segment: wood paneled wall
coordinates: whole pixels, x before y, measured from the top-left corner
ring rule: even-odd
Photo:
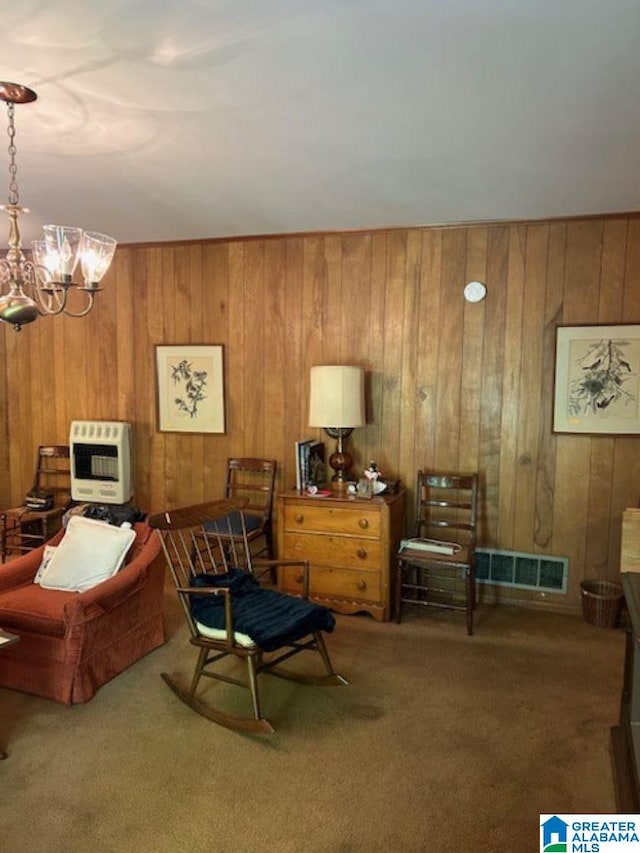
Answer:
[[[384,472],[412,485],[416,469],[424,465],[480,471],[483,486],[482,545],[570,557],[569,596],[547,596],[546,603],[579,606],[579,581],[586,577],[616,578],[623,507],[640,505],[640,438],[553,435],[551,431],[555,330],[558,323],[640,322],[640,219],[634,215],[525,224],[432,228],[120,247],[96,308],[86,319],[44,318],[16,333],[5,325],[0,332],[0,404],[4,506],[20,500],[29,487],[38,443],[67,441],[71,419],[129,420],[134,426],[135,502],[151,511],[221,496],[227,456],[240,454],[273,457],[279,462],[278,488],[290,488],[294,481],[293,442],[319,433],[307,427],[309,367],[321,363],[354,363],[366,367],[368,382],[368,426],[354,432],[351,443],[358,469],[374,458]],[[160,434],[156,429],[154,343],[223,343],[225,350],[227,435]],[[476,279],[486,282],[489,294],[483,303],[467,304],[461,295],[465,282]]]

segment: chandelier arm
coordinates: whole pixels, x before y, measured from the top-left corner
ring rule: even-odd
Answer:
[[[41,314],[47,316],[55,316],[64,312],[67,300],[67,294],[66,290],[55,287],[50,287],[37,283],[33,288],[33,290],[38,307]]]
[[[90,289],[67,283],[60,283],[45,279],[45,275],[50,275],[46,268],[39,267],[39,275],[34,274],[36,266],[26,262],[25,267],[29,273],[28,280],[28,288],[34,296],[38,311],[41,316],[55,316],[63,314],[67,316],[79,318],[87,315],[92,309],[95,298],[95,294],[99,289]],[[68,307],[68,294],[72,287],[87,294],[87,300],[84,307],[77,311],[71,311]]]
[[[33,289],[40,313],[44,315],[54,316],[63,314],[70,317],[80,318],[86,316],[91,310],[94,304],[95,294],[99,290],[91,290],[71,284],[60,284],[55,282],[46,285],[37,281]],[[68,294],[72,288],[87,294],[87,301],[82,309],[73,312],[68,306]]]
[[[95,292],[89,290],[81,287],[77,290],[87,293],[87,302],[86,307],[82,310],[74,312],[65,307],[62,312],[67,316],[78,318],[86,316],[93,308],[95,296]],[[66,300],[66,293],[65,295],[65,302]]]
[[[49,316],[64,315],[77,318],[86,316],[93,308],[96,290],[89,290],[75,285],[53,286],[45,286],[37,284],[34,291],[40,314]],[[87,294],[87,301],[83,309],[76,311],[70,310],[67,305],[69,289],[72,287]]]
[[[24,289],[30,293],[41,316],[57,315],[63,312],[67,301],[67,293],[53,281],[50,271],[45,267],[23,258],[20,265],[21,278]]]

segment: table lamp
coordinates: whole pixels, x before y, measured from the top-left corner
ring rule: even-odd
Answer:
[[[353,464],[353,457],[344,448],[345,441],[356,427],[362,426],[366,423],[364,397],[364,369],[356,366],[336,365],[320,365],[311,367],[310,388],[309,426],[323,428],[329,437],[337,439],[336,451],[329,457],[329,464],[335,472],[331,484],[333,491],[345,491],[348,480],[348,473]]]

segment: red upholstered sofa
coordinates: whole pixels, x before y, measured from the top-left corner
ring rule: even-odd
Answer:
[[[0,686],[20,690],[68,704],[86,702],[94,696],[98,688],[165,641],[162,611],[164,584],[164,562],[160,558],[160,543],[156,534],[144,523],[136,523],[136,537],[128,552],[125,564],[114,576],[83,592],[43,588],[32,581],[42,560],[44,546],[0,566],[0,627],[19,636],[20,641],[0,651]],[[66,531],[60,531],[48,544],[57,546]]]

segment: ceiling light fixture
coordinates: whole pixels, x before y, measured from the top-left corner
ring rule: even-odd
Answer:
[[[34,321],[40,316],[64,314],[75,317],[85,316],[93,307],[95,294],[102,289],[98,286],[111,263],[118,242],[109,236],[72,227],[52,225],[44,225],[44,240],[32,242],[32,260],[27,260],[22,249],[18,219],[20,214],[29,212],[28,208],[20,206],[17,179],[14,109],[16,104],[35,102],[37,96],[34,91],[22,85],[0,81],[0,98],[8,107],[9,167],[9,181],[8,204],[0,206],[9,216],[8,251],[0,261],[0,320],[11,324],[17,332],[23,325]],[[71,289],[83,292],[84,296],[82,303],[72,308],[67,302]],[[73,282],[73,275],[79,261],[84,282],[81,286]]]

